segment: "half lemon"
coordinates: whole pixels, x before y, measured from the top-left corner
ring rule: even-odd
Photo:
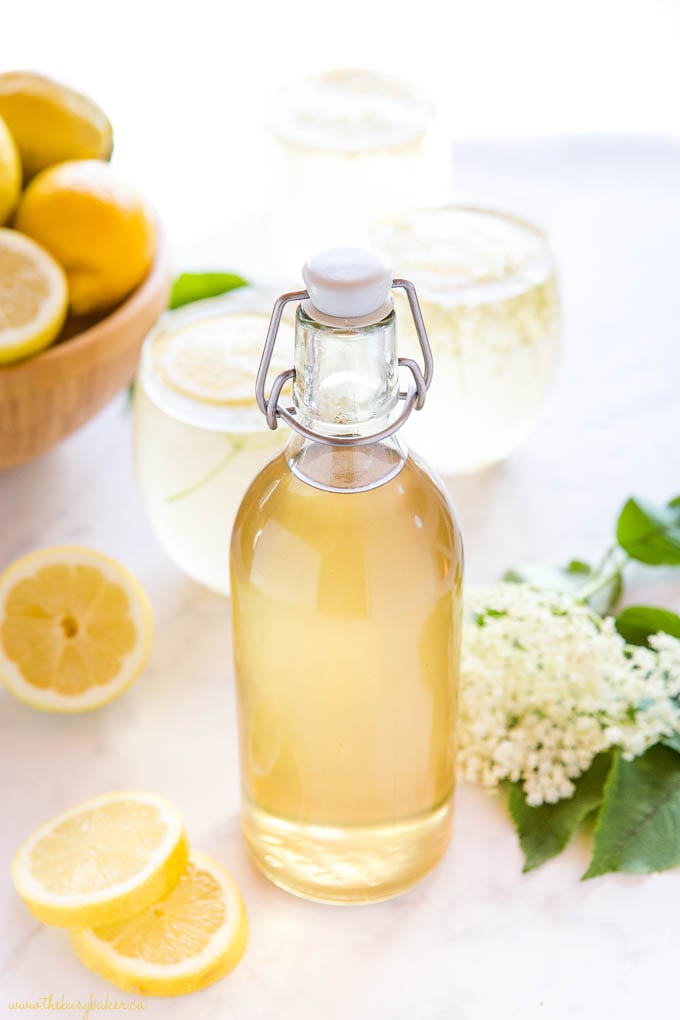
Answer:
[[[0,679],[16,697],[44,711],[72,713],[93,710],[111,701],[131,684],[147,661],[151,647],[153,627],[152,608],[139,582],[124,566],[94,550],[74,545],[42,549],[17,560],[0,577]]]
[[[68,305],[68,293],[66,277],[60,266],[44,248],[16,230],[0,227],[0,364],[13,362],[44,349],[58,336],[66,316]]]

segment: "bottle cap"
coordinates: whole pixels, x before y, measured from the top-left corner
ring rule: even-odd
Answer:
[[[392,283],[392,266],[387,256],[375,250],[356,247],[339,247],[323,251],[309,258],[303,267],[302,274],[313,307],[323,314],[334,318],[351,319],[369,316],[388,305]]]

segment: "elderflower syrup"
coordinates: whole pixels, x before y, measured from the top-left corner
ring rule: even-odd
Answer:
[[[274,433],[267,428],[251,394],[260,354],[262,332],[268,323],[259,295],[239,292],[231,297],[204,301],[165,315],[151,332],[144,344],[135,390],[134,411],[134,434],[137,475],[144,504],[157,536],[170,558],[191,578],[221,594],[229,594],[228,541],[236,511],[249,483],[286,441],[286,428]],[[281,353],[292,350],[292,332],[289,325],[282,326]]]
[[[437,164],[431,148],[438,143],[430,130],[434,109],[428,97],[408,82],[368,70],[336,70],[291,83],[273,98],[269,120],[274,139],[272,220],[274,239],[282,267],[296,278],[306,255],[339,239],[352,244],[366,243],[369,222],[422,201],[423,194],[432,195]]]
[[[231,545],[233,636],[238,695],[244,833],[255,862],[274,883],[303,897],[341,903],[381,900],[405,890],[434,867],[445,851],[451,833],[463,559],[460,531],[447,495],[420,459],[408,453],[395,432],[414,408],[422,406],[433,371],[429,346],[420,322],[421,361],[425,368],[398,363],[390,265],[377,252],[336,248],[307,261],[303,275],[309,291],[285,296],[277,301],[258,379],[258,400],[273,428],[283,419],[295,430],[284,452],[275,457],[250,486],[237,515]],[[295,368],[277,378],[267,399],[264,387],[282,303],[296,300]],[[279,385],[293,375],[293,408],[278,402]]]
[[[428,415],[413,417],[404,433],[443,475],[475,472],[507,457],[529,434],[544,403],[556,370],[560,341],[560,302],[555,267],[546,237],[539,229],[516,217],[483,209],[450,206],[409,211],[380,223],[372,232],[372,242],[391,255],[397,274],[412,278],[419,290],[423,314],[437,363],[437,373],[428,396]],[[398,303],[399,324],[413,351],[418,345],[404,300]]]

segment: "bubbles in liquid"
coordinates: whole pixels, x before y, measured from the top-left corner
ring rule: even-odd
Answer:
[[[444,475],[478,470],[507,456],[529,433],[546,398],[556,369],[560,337],[560,304],[555,268],[545,235],[530,225],[513,217],[488,211],[461,207],[443,207],[405,213],[375,227],[372,242],[392,255],[396,275],[408,277],[415,283],[434,356],[434,377],[423,412],[412,416],[404,431],[405,438]],[[407,303],[397,294],[399,344],[411,357],[418,357],[418,346]]]

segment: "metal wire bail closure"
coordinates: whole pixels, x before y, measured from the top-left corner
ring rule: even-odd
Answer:
[[[400,390],[398,398],[404,402],[403,410],[394,421],[380,431],[363,436],[330,437],[314,432],[296,418],[294,407],[285,407],[279,403],[281,392],[286,383],[295,378],[295,369],[290,369],[281,373],[275,378],[268,399],[265,391],[267,378],[284,308],[291,302],[300,302],[309,298],[308,290],[291,292],[281,295],[275,302],[256,379],[255,393],[258,406],[265,416],[269,429],[276,430],[279,417],[292,429],[305,438],[327,445],[338,446],[353,446],[366,445],[383,440],[392,434],[404,424],[413,410],[422,409],[433,376],[433,358],[415,287],[408,279],[395,278],[392,282],[392,289],[403,289],[406,293],[423,357],[423,369],[411,358],[398,358],[398,366],[409,369],[412,377],[407,390]]]

